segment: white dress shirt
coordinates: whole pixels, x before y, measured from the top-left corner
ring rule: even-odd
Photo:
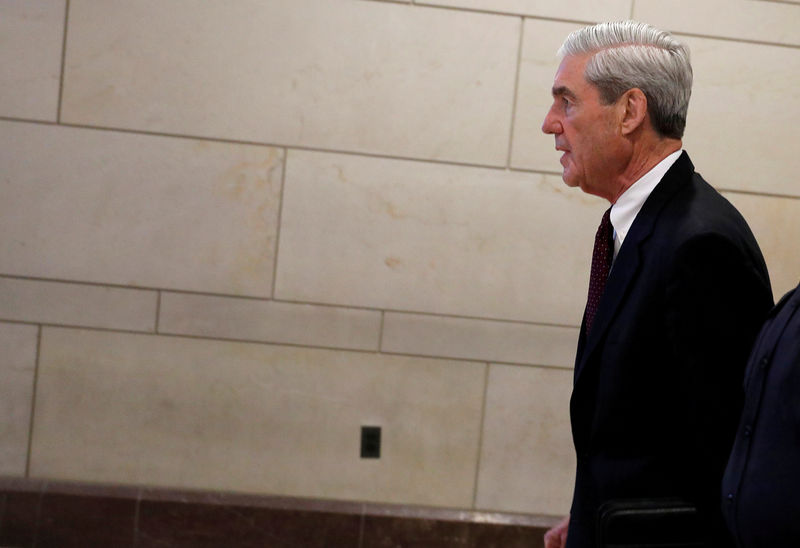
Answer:
[[[682,150],[678,150],[665,158],[629,187],[618,199],[611,209],[610,220],[614,230],[614,258],[616,258],[621,246],[637,215],[650,194],[670,168],[681,155]]]

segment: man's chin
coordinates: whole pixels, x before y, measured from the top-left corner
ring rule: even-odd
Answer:
[[[565,170],[562,174],[562,179],[566,185],[567,186],[573,188],[574,188],[579,186],[579,182],[566,171]]]

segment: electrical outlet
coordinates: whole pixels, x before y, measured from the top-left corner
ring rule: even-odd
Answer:
[[[379,459],[381,454],[381,426],[361,426],[361,459]]]

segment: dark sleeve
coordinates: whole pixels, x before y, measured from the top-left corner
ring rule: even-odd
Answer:
[[[785,328],[781,333],[780,339],[775,350],[774,365],[786,377],[781,377],[776,402],[779,407],[779,412],[793,427],[793,434],[796,441],[797,452],[795,456],[800,457],[800,300],[796,297],[790,304],[789,310],[785,311],[788,317]],[[796,486],[800,487],[800,472],[796,476]]]
[[[703,234],[686,241],[678,248],[667,282],[665,326],[676,357],[675,374],[679,375],[681,393],[675,395],[683,400],[680,406],[692,431],[693,448],[698,464],[698,474],[710,474],[721,477],[733,440],[742,406],[744,369],[754,340],[772,304],[772,295],[764,265],[754,265],[741,246],[718,234]]]
[[[745,546],[800,546],[800,499],[797,494],[800,480],[800,398],[800,293],[790,300],[786,296],[772,313],[762,332],[749,364],[744,411],[724,480],[723,507],[729,526]]]

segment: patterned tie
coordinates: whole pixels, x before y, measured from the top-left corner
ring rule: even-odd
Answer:
[[[590,332],[599,303],[601,297],[604,291],[607,279],[610,271],[613,253],[612,233],[610,219],[610,207],[604,214],[597,231],[593,250],[590,281],[585,312],[586,334]]]

